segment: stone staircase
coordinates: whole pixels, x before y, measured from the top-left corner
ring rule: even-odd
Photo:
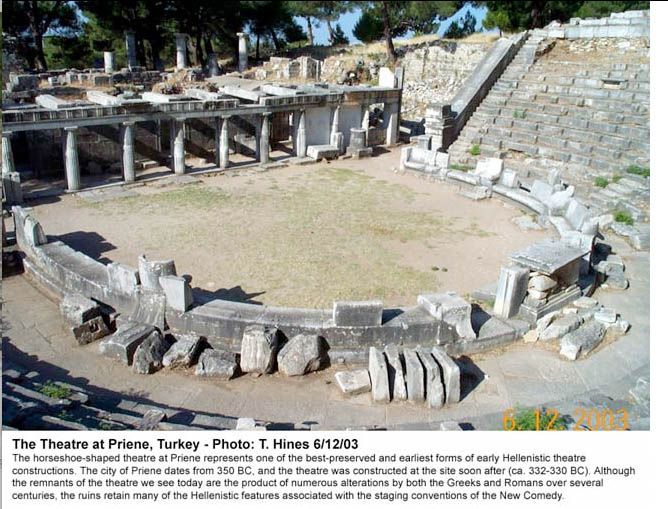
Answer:
[[[456,141],[448,148],[451,164],[474,166],[478,157],[501,157],[519,164],[526,158],[551,160],[578,172],[594,172],[611,176],[632,165],[649,167],[649,63],[614,63],[583,61],[545,61],[540,59],[540,52],[550,49],[546,30],[533,30],[529,38],[487,96],[477,109]]]

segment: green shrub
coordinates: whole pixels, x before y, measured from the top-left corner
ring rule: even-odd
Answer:
[[[622,176],[623,175],[616,175],[612,177],[612,181],[615,183],[619,182],[621,180]]]
[[[475,168],[472,166],[455,164],[451,164],[450,167],[450,169],[459,170],[457,171],[462,171],[466,172],[471,170]]]
[[[618,222],[626,224],[630,226],[634,223],[633,219],[631,215],[628,211],[622,210],[618,210],[614,211],[614,217],[616,222]]]
[[[49,380],[46,384],[38,384],[38,392],[46,396],[56,399],[64,399],[70,396],[71,392],[70,389],[61,386]]]
[[[596,177],[594,182],[596,186],[604,188],[609,184],[609,180],[604,177]]]
[[[479,145],[476,144],[472,146],[470,150],[471,155],[476,156],[480,155],[480,149]]]
[[[544,431],[549,429],[559,431],[566,429],[567,425],[567,421],[566,417],[560,414],[555,418],[555,414],[553,410],[549,411],[545,409],[517,408],[514,417],[516,425],[514,431]],[[535,412],[538,411],[538,419]]]
[[[526,117],[527,116],[525,111],[514,110],[514,118],[519,119],[525,119]]]
[[[632,165],[628,167],[627,166],[626,171],[627,173],[632,174],[643,176],[643,177],[648,178],[650,175],[650,169],[645,167],[641,167],[636,165]]]

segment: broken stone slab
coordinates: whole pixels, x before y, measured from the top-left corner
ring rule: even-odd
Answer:
[[[76,340],[79,345],[85,345],[102,338],[108,336],[110,332],[102,316],[97,316],[79,325],[71,328],[73,334]]]
[[[602,323],[607,326],[611,325],[617,321],[617,313],[615,310],[608,308],[602,308],[594,313],[594,319]]]
[[[553,279],[548,276],[542,275],[535,275],[537,276],[532,276],[529,280],[528,288],[543,292],[549,291],[556,287],[558,283]]]
[[[586,323],[574,331],[570,332],[561,339],[561,343],[560,355],[568,359],[573,361],[591,352],[603,339],[607,328],[600,322],[594,320]]]
[[[40,223],[35,219],[29,215],[25,217],[24,228],[24,233],[26,241],[32,246],[38,246],[46,244],[48,242]]]
[[[379,326],[382,322],[383,303],[377,299],[372,301],[336,301],[333,305],[333,319],[336,326],[350,327],[367,326]]]
[[[447,354],[443,348],[433,347],[432,354],[434,358],[439,365],[442,371],[443,381],[445,392],[445,404],[450,404],[459,403],[461,396],[461,374],[460,369],[456,362]]]
[[[328,365],[329,361],[324,340],[321,336],[315,335],[298,334],[290,339],[279,352],[277,357],[278,365],[278,369],[281,374],[288,376],[294,376],[303,375],[309,372],[316,371]]]
[[[237,421],[235,429],[238,430],[242,430],[246,431],[251,430],[256,430],[257,428],[255,419],[246,417],[239,417]]]
[[[184,277],[176,276],[159,276],[159,283],[165,295],[167,305],[172,308],[178,311],[185,312],[192,306],[193,302],[192,290],[189,283]]]
[[[406,365],[406,384],[408,401],[412,403],[422,403],[425,399],[424,377],[425,375],[423,366],[415,350],[408,349],[404,349],[403,352]]]
[[[630,327],[630,323],[620,317],[616,321],[608,327],[608,330],[611,330],[613,334],[620,336],[626,334]]]
[[[173,260],[157,261],[148,261],[144,255],[140,255],[138,260],[139,276],[141,285],[153,290],[162,291],[159,280],[160,276],[176,276],[176,272],[175,265]]]
[[[445,400],[445,391],[441,376],[441,370],[439,365],[431,354],[429,350],[420,348],[417,352],[425,370],[425,383],[427,406],[430,408],[438,408],[442,407]]]
[[[235,353],[218,349],[206,349],[200,355],[195,374],[198,376],[209,377],[218,377],[228,380],[232,378],[237,374],[238,366]]]
[[[462,431],[462,429],[460,425],[455,421],[442,421],[439,426],[439,430],[444,431]]]
[[[504,160],[497,158],[484,158],[478,160],[476,167],[473,173],[478,176],[492,183],[496,183],[500,178],[504,168]]]
[[[357,370],[336,372],[335,378],[339,387],[344,394],[351,395],[355,395],[365,393],[371,391],[371,383],[369,373],[367,369],[361,369]]]
[[[556,319],[560,316],[560,311],[554,311],[549,313],[537,320],[536,325],[536,329],[538,336]]]
[[[61,317],[68,326],[73,327],[78,327],[100,315],[100,308],[96,302],[79,294],[66,294],[63,300],[60,304],[60,309]]]
[[[139,274],[138,270],[128,266],[113,262],[107,265],[108,283],[112,291],[127,294],[131,294],[136,290],[139,283]]]
[[[501,174],[500,180],[500,184],[511,189],[519,186],[519,177],[517,171],[505,169]]]
[[[316,160],[327,159],[334,159],[338,157],[340,153],[340,147],[333,145],[330,144],[326,145],[310,145],[307,147],[307,151],[306,155]]]
[[[385,347],[384,351],[387,361],[389,382],[391,390],[391,398],[398,401],[403,401],[407,399],[407,394],[404,368],[398,347],[394,343]]]
[[[522,303],[526,296],[529,278],[529,271],[527,268],[516,266],[501,267],[497,288],[497,291],[494,303],[494,313],[503,318],[509,318],[517,314]]]
[[[128,365],[132,365],[134,354],[137,348],[155,329],[153,326],[142,324],[132,323],[114,333],[114,334],[101,341],[99,345],[100,353],[105,356],[123,362]]]
[[[175,333],[173,335],[176,340],[166,352],[162,360],[163,366],[172,368],[181,367],[190,367],[195,361],[203,342],[202,338],[196,334],[181,334]]]
[[[53,110],[65,108],[71,106],[73,103],[48,94],[43,94],[35,96],[35,103],[40,107]]]
[[[442,321],[455,328],[458,335],[463,339],[475,339],[476,335],[473,329],[471,319],[472,307],[470,303],[454,292],[446,292],[438,294],[426,294],[418,296],[418,304],[430,314],[437,319]]]
[[[550,341],[555,340],[576,329],[581,325],[581,318],[576,314],[569,314],[555,320],[544,330],[539,334],[538,339],[541,341]]]
[[[278,352],[281,347],[282,333],[275,327],[255,325],[246,328],[243,335],[241,349],[241,370],[246,373],[270,373],[275,370],[277,356]]]
[[[135,306],[130,315],[132,321],[146,324],[150,324],[162,330],[165,330],[165,319],[166,299],[165,295],[161,292],[145,288],[142,285],[138,290],[135,302]]]
[[[149,409],[144,415],[142,419],[138,424],[136,428],[137,430],[144,431],[156,430],[161,422],[165,419],[166,415],[162,410],[156,409]]]
[[[151,374],[161,369],[163,365],[162,361],[163,357],[169,346],[167,342],[158,331],[154,331],[138,346],[134,354],[132,367],[135,373],[144,374]]]
[[[369,366],[368,370],[371,379],[372,395],[373,400],[380,403],[390,403],[390,396],[389,377],[387,363],[383,354],[374,347],[370,347],[369,352]]]
[[[597,300],[590,297],[583,296],[577,299],[572,303],[576,308],[581,309],[592,309],[597,308],[599,304]]]

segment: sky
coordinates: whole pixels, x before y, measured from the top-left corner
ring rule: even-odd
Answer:
[[[482,23],[487,11],[487,7],[477,7],[469,5],[465,5],[451,17],[441,23],[437,34],[442,36],[447,30],[452,22],[455,22],[464,17],[469,9],[477,21],[476,30],[482,29]],[[360,8],[345,14],[332,24],[333,28],[338,22],[342,29],[349,39],[351,43],[359,42],[354,36],[352,32],[355,25],[361,14]],[[314,40],[315,44],[324,45],[329,45],[329,35],[325,24],[321,22],[320,27],[314,29]],[[296,20],[306,32],[306,19],[297,16]],[[413,36],[413,32],[408,32],[406,35],[396,39],[405,39]]]

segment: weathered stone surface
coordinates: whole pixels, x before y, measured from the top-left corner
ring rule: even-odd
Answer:
[[[443,382],[445,390],[445,404],[450,404],[459,403],[461,396],[461,377],[460,368],[452,358],[447,354],[443,348],[433,347],[432,354],[442,371]]]
[[[371,391],[371,383],[368,370],[364,369],[358,369],[360,370],[348,371],[343,371],[335,373],[335,378],[339,387],[344,394],[355,395]]]
[[[31,216],[29,215],[25,217],[24,228],[24,233],[26,241],[32,246],[38,246],[48,243],[47,238],[39,222]]]
[[[92,300],[85,297],[79,294],[66,294],[63,300],[60,304],[60,312],[63,319],[66,324],[71,327],[78,327],[100,315],[100,310],[98,304]]]
[[[276,364],[277,354],[281,346],[281,333],[276,327],[256,326],[251,326],[246,328],[242,339],[241,354],[241,370],[246,373],[258,373],[262,374],[274,371]]]
[[[333,317],[335,325],[340,326],[376,326],[381,325],[382,319],[382,310],[383,306],[382,301],[375,300],[373,301],[340,301],[334,302],[333,309]]]
[[[372,392],[372,396],[374,401],[382,403],[390,403],[390,394],[389,379],[387,363],[383,354],[374,347],[370,347],[369,352],[369,372],[371,380]]]
[[[504,164],[503,160],[498,158],[485,158],[478,160],[474,173],[476,175],[492,183],[497,182],[501,176]]]
[[[202,339],[199,335],[193,334],[173,334],[176,340],[164,355],[162,360],[163,366],[172,368],[181,367],[189,367],[194,363],[196,358],[203,343]]]
[[[574,331],[567,334],[561,340],[561,345],[560,354],[570,360],[575,360],[581,356],[587,355],[590,352],[601,342],[605,334],[606,328],[604,325],[594,320],[586,323]]]
[[[235,376],[238,370],[238,366],[235,353],[217,349],[206,349],[200,355],[195,374],[198,376],[223,378],[228,380]]]
[[[159,281],[160,276],[175,276],[176,272],[175,265],[173,260],[159,261],[148,261],[144,255],[141,255],[138,260],[140,283],[141,281],[142,286],[155,290],[162,291]]]
[[[404,349],[403,352],[406,365],[406,381],[408,401],[412,403],[421,403],[425,401],[424,368],[417,354],[414,350]]]
[[[599,305],[597,300],[590,297],[583,296],[577,299],[572,303],[576,308],[581,309],[594,309]]]
[[[587,254],[590,250],[581,248],[574,248],[560,241],[549,239],[543,239],[520,251],[511,255],[512,261],[520,265],[544,274],[550,275],[574,262]]]
[[[120,292],[126,294],[130,294],[135,291],[139,283],[139,274],[138,270],[128,266],[113,262],[107,265],[107,268],[110,290]]]
[[[247,431],[251,430],[255,431],[256,430],[264,429],[266,428],[257,425],[255,419],[246,417],[240,417],[237,421],[236,428],[234,429],[239,430]]]
[[[109,335],[110,332],[106,324],[101,316],[96,316],[80,325],[71,327],[72,332],[79,345],[85,345]]]
[[[519,179],[517,171],[505,169],[502,173],[500,179],[500,184],[504,186],[512,189],[518,187],[519,183]]]
[[[580,317],[576,314],[569,314],[560,318],[559,318],[554,321],[544,330],[540,333],[538,339],[541,341],[548,341],[555,340],[576,329],[580,325],[581,321]]]
[[[134,354],[137,348],[142,342],[146,338],[155,330],[153,326],[142,324],[132,323],[122,328],[107,338],[101,341],[99,348],[102,355],[121,361],[128,365],[132,365]]]
[[[442,407],[445,400],[445,392],[441,374],[441,370],[430,351],[425,349],[419,348],[418,355],[425,369],[425,384],[427,404],[429,408],[438,408]]]
[[[442,421],[439,426],[439,430],[444,431],[462,431],[462,429],[460,425],[455,421]]]
[[[162,410],[156,409],[149,409],[144,415],[142,419],[137,426],[137,430],[143,431],[147,431],[154,430],[158,429],[159,423],[165,419],[166,415]]]
[[[554,311],[547,314],[541,318],[537,320],[536,325],[536,330],[539,335],[556,319],[561,315],[558,311]]]
[[[454,292],[447,292],[439,294],[418,295],[418,304],[436,318],[455,328],[458,335],[463,339],[475,339],[476,336],[472,326],[471,317],[472,307],[470,303]]]
[[[159,283],[165,294],[167,304],[172,308],[182,312],[187,311],[191,306],[193,302],[192,290],[189,283],[185,278],[177,276],[159,276]]]
[[[594,319],[606,325],[609,325],[615,323],[617,319],[617,313],[615,310],[608,308],[600,308],[594,315]]]
[[[550,290],[557,286],[557,282],[553,279],[547,276],[543,275],[538,275],[530,278],[528,287],[538,291],[545,292]]]
[[[391,398],[398,401],[403,401],[407,399],[407,392],[404,368],[398,347],[394,344],[386,346],[384,350],[387,361],[388,369],[389,384],[391,389]]]
[[[135,307],[130,315],[130,319],[136,322],[154,325],[162,330],[165,328],[165,317],[166,299],[165,295],[161,292],[146,288],[141,286],[138,292]]]
[[[134,372],[142,374],[150,374],[162,368],[162,360],[164,355],[167,350],[169,345],[158,331],[154,331],[138,346],[135,352],[132,365]]]
[[[300,334],[291,338],[279,352],[277,358],[279,372],[284,375],[291,376],[303,375],[309,372],[316,371],[328,365],[329,360],[327,355],[325,342],[321,336],[315,335],[310,335]]]

